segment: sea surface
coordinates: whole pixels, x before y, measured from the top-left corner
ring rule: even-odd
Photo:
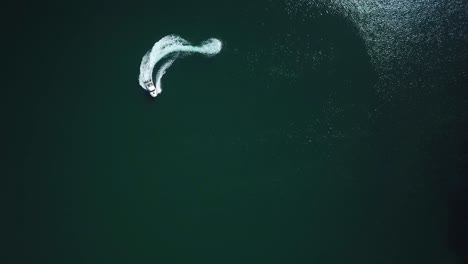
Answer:
[[[468,263],[468,154],[468,2],[460,0],[379,1],[375,0],[138,1],[52,1],[16,4],[4,10],[6,71],[1,110],[7,153],[4,159],[6,224],[7,263],[75,263],[248,264],[273,263],[446,264]],[[177,60],[162,78],[163,92],[154,99],[137,84],[141,59],[157,40],[174,33],[197,45],[210,37],[223,40],[223,50],[213,58],[195,55]]]

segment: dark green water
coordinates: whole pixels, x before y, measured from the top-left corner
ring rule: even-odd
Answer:
[[[466,240],[465,196],[467,111],[466,72],[466,28],[454,17],[453,27],[458,35],[439,35],[440,39],[430,39],[402,47],[420,51],[437,63],[423,62],[419,56],[398,58],[385,74],[380,73],[356,24],[347,16],[323,7],[314,7],[292,17],[281,1],[228,2],[204,1],[196,2],[156,1],[124,3],[111,1],[98,3],[77,2],[68,4],[44,3],[12,7],[11,12],[18,21],[9,31],[7,44],[14,60],[2,106],[8,153],[5,158],[6,190],[7,263],[418,263],[463,263]],[[163,93],[154,99],[138,86],[139,65],[143,55],[158,40],[167,34],[177,34],[195,43],[214,36],[224,41],[223,52],[212,58],[193,56],[177,61],[163,79]],[[434,47],[426,43],[437,43],[440,52],[431,53]]]

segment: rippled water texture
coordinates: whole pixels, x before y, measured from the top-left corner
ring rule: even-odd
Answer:
[[[451,1],[447,0],[419,0],[411,1],[391,0],[387,1],[367,0],[321,0],[317,1],[305,0],[287,0],[287,10],[290,16],[309,16],[308,12],[319,7],[347,18],[351,20],[359,30],[380,77],[379,90],[385,96],[391,96],[397,85],[409,78],[412,86],[419,84],[433,86],[435,82],[441,83],[462,73],[465,77],[467,72],[453,72],[449,67],[453,64],[467,59],[466,53],[463,51],[467,42],[466,36],[468,7],[468,2],[460,0]],[[425,93],[435,92],[431,89],[425,89]],[[460,57],[460,53],[465,55]]]

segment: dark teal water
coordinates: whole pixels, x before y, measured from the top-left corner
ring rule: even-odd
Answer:
[[[12,20],[18,21],[8,29],[6,56],[12,60],[2,105],[6,141],[5,176],[7,263],[393,263],[464,263],[466,243],[466,142],[467,108],[466,3],[433,0],[415,9],[383,5],[383,12],[356,13],[341,6],[309,5],[305,1],[203,2],[107,2],[44,3],[10,7]],[[143,55],[157,40],[172,33],[197,43],[213,36],[224,41],[223,51],[212,59],[194,55],[177,61],[163,78],[163,93],[154,99],[138,86],[139,65]]]

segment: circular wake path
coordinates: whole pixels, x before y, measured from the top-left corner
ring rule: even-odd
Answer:
[[[187,55],[197,53],[207,56],[213,56],[219,53],[222,48],[222,43],[220,40],[213,38],[207,40],[203,42],[198,46],[191,45],[191,43],[180,37],[175,35],[170,35],[163,38],[154,44],[153,48],[144,55],[140,67],[139,83],[141,87],[149,92],[152,97],[155,97],[162,92],[161,85],[161,80],[167,70],[177,58]],[[153,71],[156,64],[164,58],[169,58],[162,65],[155,75],[156,82],[153,82]]]

